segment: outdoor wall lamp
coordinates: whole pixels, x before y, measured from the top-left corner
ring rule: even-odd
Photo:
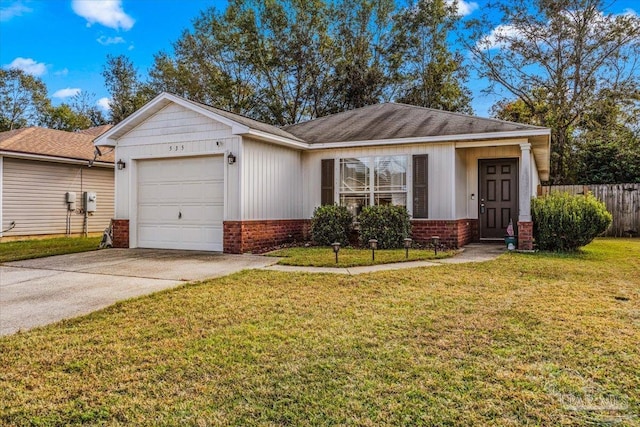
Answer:
[[[122,170],[125,169],[126,165],[126,163],[121,159],[119,159],[117,163],[117,166],[118,170]]]
[[[378,241],[379,240],[374,239],[370,239],[369,242],[370,247],[372,251],[372,261],[375,261],[375,250],[377,249]]]
[[[440,236],[432,236],[431,240],[434,247],[434,254],[437,255],[437,251],[439,243]]]
[[[331,245],[335,254],[335,259],[336,265],[338,262],[338,253],[340,249],[341,245],[339,242],[335,242],[331,244]]]
[[[228,163],[229,165],[233,165],[236,161],[236,156],[232,153],[230,152],[227,157]]]
[[[412,239],[410,238],[405,238],[404,241],[405,255],[408,260],[409,247],[410,248],[412,244]]]

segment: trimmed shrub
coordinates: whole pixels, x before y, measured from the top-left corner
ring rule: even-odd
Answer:
[[[410,235],[410,222],[408,213],[405,207],[401,206],[382,205],[370,206],[363,208],[358,218],[360,226],[360,238],[363,246],[367,246],[370,239],[378,239],[378,248],[382,249],[395,248],[402,248],[404,243],[404,239]]]
[[[567,193],[553,193],[546,196],[532,200],[532,219],[534,224],[533,233],[537,249],[553,251],[574,251],[581,247],[586,245],[608,228],[612,221],[612,216],[607,210],[605,204],[599,201],[592,194],[573,196]]]
[[[316,208],[313,215],[311,227],[311,234],[314,242],[321,245],[330,245],[335,242],[339,242],[344,246],[349,245],[349,236],[351,232],[353,223],[353,217],[346,207],[334,205],[324,205]]]

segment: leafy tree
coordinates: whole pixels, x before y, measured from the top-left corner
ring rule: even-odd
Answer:
[[[395,15],[392,40],[390,47],[390,55],[400,86],[397,101],[420,106],[464,113],[472,113],[470,91],[462,85],[468,78],[468,73],[463,66],[461,54],[450,52],[447,38],[450,33],[455,30],[458,22],[457,7],[455,2],[447,2],[443,0],[417,0],[411,1]]]
[[[153,97],[153,93],[141,82],[137,71],[130,59],[123,55],[116,56],[108,55],[106,63],[103,68],[102,74],[105,80],[105,84],[111,96],[110,106],[111,108],[110,117],[111,121],[115,124],[123,120],[147,102]]]
[[[23,71],[18,69],[10,69],[8,70],[0,69],[0,131],[11,130],[35,125],[40,122],[43,113],[49,106],[49,100],[47,96],[47,89],[42,80],[34,76],[27,74]]]
[[[486,77],[492,82],[491,90],[497,85],[516,96],[539,122],[552,128],[552,155],[551,176],[554,183],[570,182],[574,150],[572,136],[593,100],[603,91],[617,94],[623,99],[638,90],[639,82],[636,60],[640,51],[640,18],[632,14],[613,15],[605,13],[603,0],[537,0],[532,3],[526,0],[498,0],[498,2],[487,6],[487,11],[501,14],[500,26],[491,21],[489,13],[479,20],[471,21],[469,27],[473,32],[472,40],[462,40],[469,49],[481,76]],[[539,109],[540,103],[545,105],[544,114]]]
[[[46,127],[59,130],[70,131],[76,131],[89,128],[93,126],[99,126],[107,123],[101,111],[95,105],[95,101],[92,102],[92,96],[84,92],[80,92],[71,98],[71,104],[63,103],[57,106],[48,106],[41,116],[40,124]]]
[[[359,0],[344,0],[336,2],[331,11],[335,21],[331,32],[334,45],[333,58],[333,77],[331,84],[334,92],[333,103],[330,107],[331,112],[343,111],[378,103],[381,99],[389,97],[388,91],[390,82],[386,58],[384,54],[385,35],[390,29],[392,14],[394,10],[394,2],[390,0],[373,1]]]

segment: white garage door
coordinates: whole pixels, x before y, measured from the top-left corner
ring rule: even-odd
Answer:
[[[137,246],[143,248],[183,249],[215,251],[223,251],[224,180],[223,156],[213,157],[179,158],[152,160],[143,160],[138,162],[138,190]]]

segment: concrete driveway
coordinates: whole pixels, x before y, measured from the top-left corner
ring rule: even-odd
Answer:
[[[247,255],[231,255],[208,252],[142,249],[109,249],[103,250],[6,263],[0,266],[0,335],[5,335],[89,313],[108,306],[118,301],[174,287],[185,282],[224,276],[244,269],[261,268],[277,262],[276,258]]]

